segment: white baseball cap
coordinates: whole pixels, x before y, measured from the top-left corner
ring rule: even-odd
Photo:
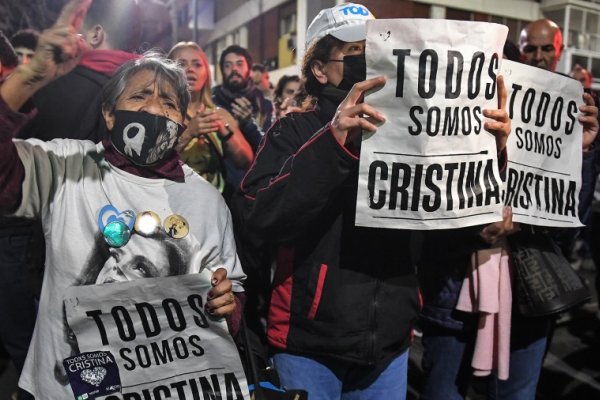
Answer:
[[[365,40],[367,32],[366,21],[375,18],[371,12],[363,5],[352,3],[345,3],[331,8],[321,10],[308,27],[306,35],[306,48],[319,40],[329,34],[342,41],[347,42],[352,42]]]

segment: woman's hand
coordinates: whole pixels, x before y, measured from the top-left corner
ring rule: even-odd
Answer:
[[[79,33],[92,0],[72,0],[63,7],[58,18],[53,26],[43,31],[39,38],[34,56],[29,63],[20,67],[23,73],[28,75],[30,82],[37,82],[46,83],[71,71],[77,64],[84,51],[88,49],[87,43]]]
[[[208,293],[207,302],[205,307],[207,311],[211,316],[222,317],[232,314],[237,307],[234,294],[232,290],[232,283],[227,277],[227,271],[223,268],[219,268],[212,275],[211,283],[213,287]]]
[[[225,109],[221,108],[217,108],[215,112],[221,119],[221,123],[219,127],[218,134],[222,141],[224,156],[225,158],[229,158],[237,168],[244,169],[249,168],[254,156],[252,148],[239,128],[237,120]]]
[[[295,112],[301,112],[303,111],[302,107],[297,105],[294,99],[295,98],[285,98],[281,103],[277,104],[278,117],[282,117],[290,113]]]
[[[362,130],[366,130],[374,133],[377,129],[375,124],[385,121],[385,117],[379,112],[371,106],[362,102],[365,92],[372,89],[383,87],[386,81],[385,77],[379,76],[358,83],[354,85],[346,97],[339,106],[331,123],[331,128],[334,135],[338,142],[343,146],[360,139],[362,134]]]
[[[582,148],[584,152],[590,150],[592,144],[596,138],[599,130],[598,113],[598,108],[595,106],[593,98],[589,93],[584,93],[583,96],[584,104],[579,107],[581,113],[578,118],[583,127],[583,131]]]
[[[196,113],[189,121],[185,130],[180,137],[176,149],[179,154],[184,150],[192,139],[214,132],[217,132],[225,127],[221,117],[213,111],[206,111],[206,108],[203,103],[199,108]]]
[[[486,242],[490,244],[493,244],[501,238],[516,232],[520,230],[519,223],[513,223],[512,218],[512,208],[509,206],[504,206],[503,211],[503,220],[498,222],[493,223],[486,226],[480,233],[481,238]]]
[[[499,75],[497,80],[500,108],[491,110],[489,109],[484,109],[482,114],[486,117],[491,119],[493,121],[486,121],[484,124],[484,128],[495,136],[497,149],[497,154],[504,150],[511,130],[511,121],[506,110],[506,106],[508,94],[506,87],[504,83],[504,79],[502,75]]]
[[[199,137],[199,136],[208,134],[212,132],[218,132],[224,128],[224,124],[221,117],[219,113],[215,112],[215,110],[207,110],[203,104],[191,120],[188,126],[192,133],[194,137]]]
[[[27,100],[38,90],[51,81],[69,72],[77,65],[82,54],[88,47],[84,39],[78,34],[92,0],[71,0],[63,8],[58,18],[53,26],[43,31],[39,38],[35,53],[29,64],[22,64],[13,72],[2,86],[1,94],[11,109],[18,111]]]

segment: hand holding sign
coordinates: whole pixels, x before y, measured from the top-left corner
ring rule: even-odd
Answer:
[[[589,93],[583,93],[583,99],[585,104],[580,106],[579,109],[582,113],[578,118],[583,126],[583,136],[582,147],[584,151],[590,150],[590,146],[594,141],[599,131],[598,114],[598,108],[594,105],[594,101],[592,97]]]
[[[213,287],[208,294],[208,300],[206,304],[206,307],[210,314],[214,316],[224,316],[232,314],[235,310],[237,306],[235,300],[235,296],[232,291],[232,283],[227,277],[227,271],[223,268],[218,268],[213,274],[211,282]]]
[[[508,95],[503,76],[499,75],[497,80],[500,108],[495,110],[487,109],[483,109],[483,115],[488,118],[492,119],[494,121],[485,121],[484,128],[495,136],[496,140],[497,152],[501,152],[506,147],[506,143],[511,130],[511,121],[506,110],[506,106]]]
[[[494,244],[500,238],[511,234],[516,232],[520,230],[519,223],[513,223],[512,218],[512,208],[509,206],[504,206],[503,211],[503,217],[502,221],[501,221],[487,225],[480,233],[481,238],[486,242],[490,244]]]
[[[355,84],[350,91],[344,101],[339,105],[331,125],[332,131],[336,139],[342,146],[353,142],[360,139],[362,130],[366,130],[373,133],[377,130],[375,124],[385,121],[385,116],[369,105],[361,102],[366,91],[382,87],[385,85],[386,79],[383,75]],[[367,114],[368,118],[362,116]]]

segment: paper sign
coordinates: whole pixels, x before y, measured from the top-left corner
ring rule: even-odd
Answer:
[[[174,277],[141,279],[127,282],[85,286],[76,286],[69,288],[65,296],[65,310],[69,326],[74,332],[80,352],[109,351],[117,361],[123,393],[105,396],[105,400],[137,400],[171,398],[183,399],[214,398],[241,400],[249,398],[248,387],[236,347],[229,333],[224,319],[214,320],[204,310],[205,298],[211,286],[196,273]]]
[[[512,122],[512,131],[507,144],[509,160],[504,198],[505,203],[511,206],[513,211],[513,221],[543,226],[570,227],[581,226],[578,214],[579,193],[581,186],[582,154],[582,139],[583,129],[577,118],[579,113],[578,106],[583,103],[582,97],[583,89],[579,81],[552,72],[510,61],[504,61],[502,69],[508,91],[509,89],[508,109]]]
[[[501,181],[497,163],[497,153],[494,136],[484,130],[483,109],[498,109],[497,77],[499,73],[503,48],[508,28],[497,24],[478,22],[420,19],[369,20],[366,53],[368,79],[383,74],[389,78],[384,88],[366,96],[365,101],[385,115],[386,120],[373,135],[363,134],[357,201],[356,224],[362,226],[402,229],[447,229],[494,222],[502,219]]]

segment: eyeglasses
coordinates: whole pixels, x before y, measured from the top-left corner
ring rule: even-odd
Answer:
[[[538,51],[539,48],[543,52],[554,52],[555,48],[553,44],[547,44],[541,46],[527,45],[523,47],[523,53],[528,54],[533,53]]]

